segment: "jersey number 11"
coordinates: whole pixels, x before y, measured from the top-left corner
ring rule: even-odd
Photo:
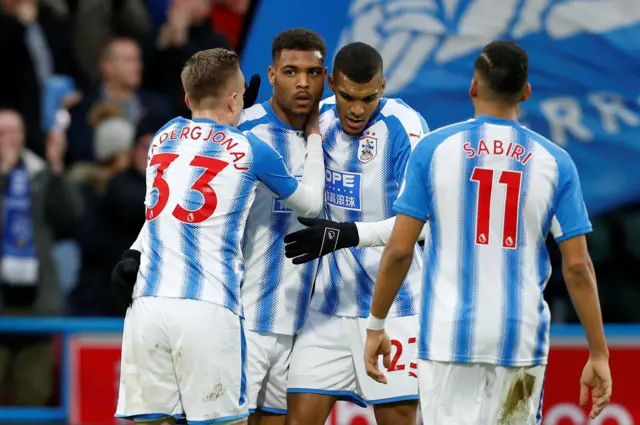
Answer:
[[[522,175],[521,171],[501,171],[498,182],[506,186],[506,196],[504,210],[504,219],[502,241],[502,248],[515,249],[517,244],[519,213],[520,195]],[[490,169],[475,167],[470,180],[478,183],[476,228],[475,243],[481,245],[489,245],[491,202],[493,187],[494,170]]]

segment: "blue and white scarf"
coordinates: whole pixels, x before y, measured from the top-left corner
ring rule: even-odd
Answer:
[[[31,195],[29,175],[25,165],[21,163],[9,174],[3,204],[2,249],[2,256],[0,260],[0,281],[6,284],[18,286],[32,286],[38,284],[39,264],[34,239],[33,219],[31,208]]]

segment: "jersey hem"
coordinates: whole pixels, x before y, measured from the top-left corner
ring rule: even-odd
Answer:
[[[423,351],[418,351],[418,358],[421,360],[448,363],[452,363],[473,364],[477,363],[488,364],[503,367],[518,367],[533,366],[546,365],[548,360],[548,356],[536,358],[511,360],[499,359],[495,357],[475,356],[440,356],[428,355]]]
[[[272,329],[266,329],[258,327],[248,325],[245,318],[245,330],[254,332],[258,333],[269,334],[274,334],[288,336],[292,336],[297,334],[299,332],[287,327],[286,330],[282,330],[281,327],[276,327]]]
[[[310,309],[324,314],[330,316],[341,317],[354,318],[365,319],[369,317],[369,312],[363,315],[351,314],[344,314],[324,311],[319,308],[315,308],[311,307]],[[395,313],[390,312],[387,316],[387,318],[391,318],[408,317],[417,315],[418,313],[414,311],[401,311],[399,312],[393,312]]]
[[[297,393],[314,394],[330,396],[337,398],[338,400],[347,401],[357,405],[361,407],[366,408],[368,405],[365,399],[356,393],[352,391],[339,391],[327,390],[304,388],[287,388],[287,394],[292,393],[293,394]]]
[[[170,299],[177,299],[182,300],[186,299],[195,301],[199,301],[217,305],[226,309],[243,319],[244,319],[241,308],[240,311],[235,311],[235,310],[224,305],[223,303],[210,300],[202,299],[189,298],[173,296],[159,295],[136,295],[131,298],[133,299],[147,297],[163,298]]]

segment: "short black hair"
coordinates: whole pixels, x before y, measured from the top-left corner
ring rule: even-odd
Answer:
[[[474,67],[476,72],[488,83],[489,87],[496,97],[504,101],[518,103],[520,95],[526,84],[528,79],[528,55],[523,49],[513,42],[509,41],[495,41],[485,46],[476,60]]]
[[[334,60],[333,72],[341,71],[348,79],[358,84],[363,84],[372,80],[375,75],[383,73],[383,59],[379,52],[374,48],[366,43],[359,42],[355,42],[343,46],[338,52]]]
[[[284,50],[309,51],[318,51],[321,53],[323,60],[326,55],[326,45],[322,37],[314,31],[302,28],[294,28],[279,33],[274,39],[272,45],[272,59],[275,61],[278,55]]]

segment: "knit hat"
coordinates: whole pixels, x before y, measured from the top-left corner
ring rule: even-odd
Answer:
[[[114,157],[122,151],[133,148],[134,141],[135,129],[134,125],[124,118],[120,117],[106,118],[98,124],[94,130],[93,146],[95,159],[99,162],[105,162]]]

